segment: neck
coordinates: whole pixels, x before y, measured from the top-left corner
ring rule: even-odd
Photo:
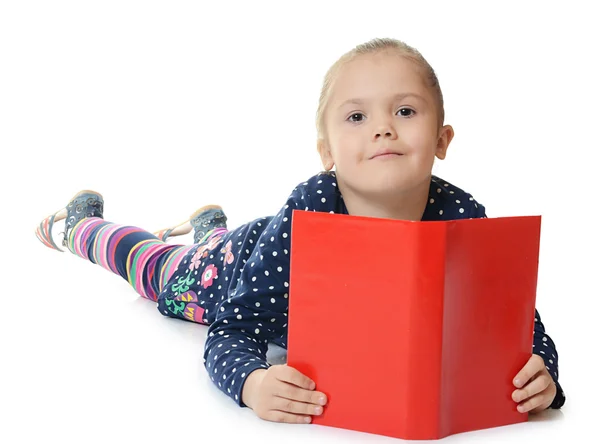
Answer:
[[[369,196],[358,192],[341,183],[338,176],[338,185],[343,196],[344,202],[350,215],[391,219],[417,221],[421,221],[427,204],[430,186],[430,178],[414,187],[410,189],[399,192],[395,192],[392,196]]]

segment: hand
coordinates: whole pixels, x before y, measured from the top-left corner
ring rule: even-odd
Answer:
[[[517,408],[519,412],[526,413],[524,412],[536,413],[540,412],[548,408],[554,400],[557,390],[556,385],[548,371],[542,358],[534,353],[523,368],[516,376],[513,382],[517,389],[512,394],[513,400],[519,404]]]
[[[242,401],[249,407],[262,419],[275,422],[296,423],[310,423],[313,415],[320,415],[323,411],[323,407],[327,402],[326,394],[315,391],[315,383],[297,370],[286,365],[274,365],[267,369],[259,369],[254,371],[247,377],[242,390]]]

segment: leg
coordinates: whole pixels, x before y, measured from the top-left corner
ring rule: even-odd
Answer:
[[[43,244],[55,250],[62,251],[54,241],[52,234],[52,229],[55,222],[65,219],[65,225],[61,246],[67,247],[70,251],[119,275],[129,282],[141,296],[156,301],[158,295],[183,257],[193,246],[166,245],[151,234],[138,228],[113,224],[103,220],[104,200],[99,193],[89,190],[84,190],[77,193],[65,207],[44,219],[36,229],[36,235]]]
[[[217,261],[222,263],[222,259],[216,259],[219,251],[223,253],[218,247],[223,241],[223,236],[227,234],[227,228],[220,227],[209,231],[198,245],[194,245],[192,250],[188,250],[188,254],[184,260],[184,266],[177,270],[172,279],[167,283],[158,297],[158,309],[163,315],[208,325],[210,320],[205,313],[211,312],[215,313],[221,300],[217,291],[221,291],[221,285],[215,292],[217,297],[208,296],[209,291],[201,285],[202,275],[202,270],[212,267],[216,269],[213,265]]]
[[[69,233],[66,243],[67,248],[75,254],[119,275],[128,282],[140,296],[155,301],[182,259],[194,246],[184,246],[167,244],[159,240],[152,234],[142,229],[136,227],[119,225],[105,221],[101,218],[93,217],[83,219],[77,223]]]

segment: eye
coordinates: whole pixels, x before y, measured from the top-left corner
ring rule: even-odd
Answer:
[[[360,113],[352,113],[347,119],[348,121],[355,122],[359,122],[363,121],[365,117],[364,114]]]
[[[398,110],[397,115],[400,115],[404,117],[410,117],[415,114],[415,111],[409,108],[402,108]]]

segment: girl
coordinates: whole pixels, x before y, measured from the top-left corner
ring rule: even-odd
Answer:
[[[219,206],[202,207],[181,225],[152,234],[138,228],[113,224],[102,220],[103,200],[101,195],[92,191],[79,192],[64,209],[45,219],[37,230],[38,238],[48,246],[58,249],[51,236],[53,222],[66,218],[63,243],[70,251],[122,276],[142,296],[157,302],[159,311],[164,315],[209,325],[204,357],[205,366],[213,382],[239,405],[251,407],[258,416],[266,420],[295,423],[310,422],[312,415],[320,415],[327,402],[326,395],[315,390],[314,382],[288,365],[267,365],[266,356],[268,342],[286,347],[292,211],[297,210],[326,212],[372,217],[428,221],[486,217],[485,208],[468,193],[432,174],[434,158],[444,159],[454,134],[451,126],[444,124],[443,98],[435,72],[418,51],[398,40],[376,39],[358,46],[340,58],[329,70],[324,81],[317,111],[318,149],[325,171],[298,185],[276,216],[259,219],[228,232],[225,215]],[[512,396],[519,411],[535,413],[550,408],[560,408],[566,400],[558,380],[558,354],[536,310],[532,357],[514,379],[515,389]],[[189,233],[193,229],[196,244],[187,246],[166,244],[167,237]]]

